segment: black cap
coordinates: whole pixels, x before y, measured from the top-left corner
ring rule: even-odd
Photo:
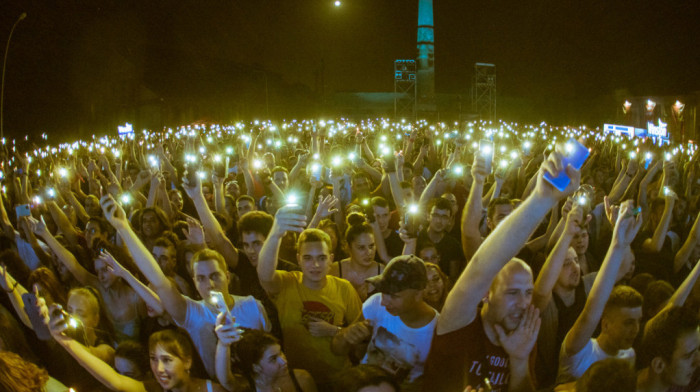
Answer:
[[[402,255],[394,258],[389,262],[381,275],[375,276],[365,280],[374,286],[378,292],[393,294],[408,289],[423,290],[427,285],[427,273],[425,263],[421,259],[414,255]]]

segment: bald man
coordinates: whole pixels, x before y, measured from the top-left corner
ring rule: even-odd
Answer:
[[[534,192],[485,239],[463,271],[447,298],[438,320],[431,350],[426,364],[424,387],[433,391],[462,391],[468,386],[496,391],[529,391],[534,388],[530,377],[529,358],[538,334],[540,323],[538,310],[531,304],[534,284],[531,270],[522,260],[514,258],[545,216],[560,200],[573,193],[580,183],[580,173],[566,163],[559,148],[541,165]],[[559,191],[542,178],[545,171],[554,176],[563,170],[572,181],[566,189]],[[469,225],[468,212],[463,213],[463,228]]]

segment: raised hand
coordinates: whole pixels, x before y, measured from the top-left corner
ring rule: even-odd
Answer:
[[[500,344],[512,360],[527,360],[533,348],[537,338],[541,323],[539,315],[539,310],[532,305],[530,305],[524,314],[519,326],[515,330],[508,333],[498,324],[494,324],[494,328],[497,334],[498,338]]]
[[[39,236],[43,238],[48,232],[44,220],[42,215],[39,221],[32,217],[27,217],[27,224],[29,228],[34,234]]]
[[[123,209],[115,200],[111,195],[106,195],[101,198],[100,203],[105,217],[111,225],[118,229],[128,227],[129,223],[127,219],[125,211]]]
[[[328,195],[324,198],[319,195],[319,201],[316,213],[321,219],[323,219],[329,216],[334,213],[338,212],[338,208],[334,208],[338,205],[339,201],[334,195]]]
[[[188,241],[192,244],[201,245],[205,245],[205,237],[204,230],[201,224],[192,218],[187,219],[188,228],[186,229],[183,228],[182,231]]]
[[[13,286],[12,280],[13,280],[10,274],[7,270],[6,264],[0,264],[0,288],[9,293],[10,292],[14,291],[15,287],[17,285],[16,281]]]
[[[472,165],[471,172],[473,179],[478,182],[483,183],[489,174],[486,169],[486,158],[481,154],[474,154],[474,160]]]
[[[98,259],[105,263],[108,269],[112,271],[116,276],[124,277],[128,272],[108,251],[103,249],[99,254]]]
[[[583,207],[575,203],[574,203],[573,207],[567,216],[565,227],[565,232],[570,235],[574,236],[580,232],[584,223],[583,218]]]
[[[539,171],[534,193],[544,198],[547,198],[553,201],[557,201],[574,193],[579,188],[581,173],[568,163],[566,165],[563,152],[564,146],[558,144],[556,148],[543,163]],[[544,179],[544,174],[549,173],[552,177],[556,177],[563,170],[570,179],[570,184],[561,192]]]
[[[305,215],[300,214],[295,211],[296,206],[284,206],[277,211],[271,232],[271,235],[276,235],[280,237],[289,231],[300,233],[304,230],[307,224]]]
[[[229,314],[228,315],[222,312],[217,315],[215,327],[215,332],[221,344],[228,346],[240,340],[242,336],[241,330],[235,325],[235,318]]]
[[[198,196],[203,198],[201,181],[198,175],[188,175],[189,170],[194,170],[192,169],[187,169],[186,174],[182,179],[182,186],[188,196],[194,201]],[[187,177],[191,177],[193,179],[193,183],[190,183]]]
[[[606,216],[611,226],[614,226],[617,220],[620,208],[619,206],[615,205],[611,205],[608,197],[607,194],[604,198],[604,203]]]
[[[634,239],[642,225],[643,221],[641,212],[635,214],[634,208],[631,199],[623,203],[620,209],[619,214],[613,233],[613,238],[612,243],[617,246],[622,247],[626,247],[630,245]]]

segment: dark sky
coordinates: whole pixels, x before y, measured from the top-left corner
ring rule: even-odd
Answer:
[[[259,67],[279,76],[287,85],[301,84],[309,91],[317,89],[316,75],[324,62],[327,88],[332,91],[393,91],[393,59],[415,57],[417,0],[343,0],[341,8],[334,7],[331,0],[207,0],[87,1],[5,0],[0,3],[0,40],[3,46],[16,17],[24,10],[29,15],[17,28],[11,44],[6,76],[5,133],[68,130],[91,113],[110,111],[127,80],[138,80],[157,96],[174,103],[184,95],[194,99],[223,96],[241,83],[234,73]],[[500,112],[503,116],[519,118],[519,105],[544,118],[553,108],[573,116],[577,110],[586,111],[587,103],[626,88],[631,95],[675,95],[700,90],[700,1],[591,0],[587,1],[434,0],[437,93],[468,93],[473,63],[479,61],[497,64],[499,99],[512,103]]]

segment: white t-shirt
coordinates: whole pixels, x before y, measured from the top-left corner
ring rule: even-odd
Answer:
[[[381,304],[382,294],[376,293],[367,299],[363,305],[363,312],[364,318],[372,322],[373,330],[372,337],[367,349],[366,354],[362,360],[362,364],[372,364],[380,366],[391,373],[396,375],[397,379],[405,383],[412,383],[423,374],[424,365],[430,350],[432,339],[439,312],[435,311],[435,315],[431,322],[421,328],[411,328],[405,325],[398,316],[391,315]]]
[[[634,367],[635,361],[635,352],[633,348],[621,350],[614,356],[608,355],[599,345],[596,339],[592,338],[584,348],[573,356],[567,356],[565,353],[565,348],[563,344],[560,351],[559,368],[557,380],[557,384],[572,382],[580,378],[583,374],[593,363],[609,358],[615,358],[624,360]]]
[[[196,301],[185,296],[187,303],[187,309],[184,323],[178,326],[187,331],[202,360],[208,375],[216,381],[215,360],[215,352],[218,339],[214,331],[216,322],[217,312],[213,306],[202,300]],[[271,326],[264,308],[261,303],[251,296],[242,297],[234,296],[234,305],[230,313],[235,318],[235,322],[242,327],[270,332]]]

